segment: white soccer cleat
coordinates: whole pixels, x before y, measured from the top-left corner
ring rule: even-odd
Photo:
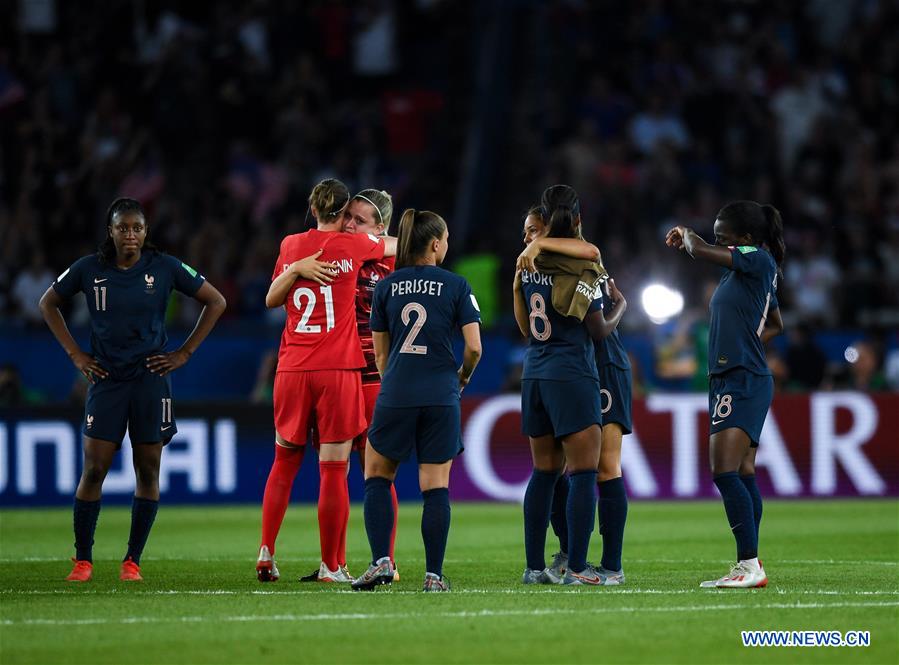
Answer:
[[[553,556],[552,564],[543,571],[549,578],[552,584],[561,584],[564,577],[567,571],[568,563],[568,554],[560,551]]]
[[[717,580],[704,581],[700,584],[700,588],[761,588],[767,586],[768,578],[758,559],[738,561],[732,568],[729,574]]]
[[[338,567],[335,571],[331,571],[326,564],[322,562],[319,569],[318,576],[318,581],[326,583],[352,583],[354,579],[345,567]]]
[[[257,579],[261,582],[273,582],[278,580],[280,576],[277,566],[267,546],[263,545],[260,549],[259,555],[257,560],[256,569]]]

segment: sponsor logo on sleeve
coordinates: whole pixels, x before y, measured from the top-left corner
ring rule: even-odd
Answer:
[[[758,251],[758,248],[755,246],[739,246],[735,248],[743,254],[747,254],[749,253]]]
[[[187,264],[183,262],[181,264],[182,268],[186,271],[193,277],[197,277],[197,271]]]

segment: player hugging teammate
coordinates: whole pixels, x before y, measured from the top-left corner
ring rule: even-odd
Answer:
[[[449,523],[448,476],[452,458],[461,451],[459,393],[470,378],[480,353],[477,312],[476,303],[463,279],[439,269],[439,288],[422,290],[410,289],[407,295],[418,294],[411,323],[407,309],[396,315],[412,330],[399,352],[425,357],[414,362],[417,380],[426,380],[427,386],[412,392],[416,401],[433,392],[427,404],[408,404],[410,382],[388,371],[385,365],[390,343],[386,328],[386,314],[374,306],[394,267],[386,255],[393,254],[398,241],[386,236],[393,205],[387,192],[365,189],[350,200],[347,190],[338,180],[325,180],[310,195],[310,208],[319,228],[284,239],[266,304],[271,308],[288,304],[288,319],[283,333],[275,389],[276,450],[264,497],[262,540],[256,570],[259,581],[276,581],[280,575],[274,560],[275,543],[310,429],[319,447],[321,477],[319,516],[322,561],[318,571],[301,579],[328,582],[353,582],[346,565],[345,542],[350,507],[346,482],[347,460],[352,448],[359,450],[366,472],[366,526],[370,525],[370,504],[379,509],[378,552],[383,544],[382,569],[378,569],[377,585],[398,579],[393,554],[396,517],[396,496],[392,481],[400,457],[384,457],[378,447],[385,407],[400,401],[401,424],[414,427],[406,444],[416,445],[416,419],[406,407],[422,407],[418,449],[425,503],[423,527],[429,559],[425,591],[449,589],[442,575],[442,563]],[[446,254],[447,226],[437,214],[407,212],[400,226],[403,265],[436,266]],[[456,371],[451,348],[452,322],[462,326],[466,342],[465,363]],[[450,390],[438,378],[448,362],[453,371]],[[433,302],[432,322],[426,328],[428,295],[444,298]],[[416,335],[432,340],[430,356],[427,345],[408,345]],[[316,311],[316,284],[324,307]],[[364,589],[371,577],[371,570],[359,580]],[[375,496],[374,487],[384,490],[384,496]],[[387,381],[382,394],[381,377]]]
[[[620,468],[621,433],[630,430],[630,370],[615,330],[627,304],[599,262],[599,250],[582,240],[580,206],[576,192],[566,185],[556,185],[544,191],[540,205],[532,208],[525,220],[524,240],[527,247],[518,260],[513,297],[516,320],[523,335],[529,338],[522,379],[522,425],[529,438],[534,467],[524,500],[526,568],[521,581],[526,584],[609,585],[622,583],[621,550],[627,503]],[[586,561],[595,508],[594,486],[598,470],[601,491],[600,518],[604,541],[603,567],[597,569]],[[551,518],[561,546],[550,567],[546,566],[544,555],[546,531]],[[601,454],[607,436],[611,442],[605,455]],[[608,388],[600,380],[599,365]],[[605,413],[612,415],[604,427]],[[568,477],[561,475],[567,465]]]
[[[292,483],[300,467],[310,430],[314,424],[319,442],[320,487],[318,509],[321,557],[318,579],[325,582],[352,582],[343,553],[350,510],[347,482],[347,464],[354,440],[367,427],[360,370],[366,365],[356,325],[356,287],[363,264],[395,254],[395,238],[343,233],[345,209],[351,198],[345,184],[330,178],[316,185],[309,198],[310,209],[318,228],[284,238],[265,305],[269,307],[286,306],[287,318],[281,340],[274,390],[275,456],[263,497],[262,538],[256,569],[259,581],[276,581],[280,575],[274,560],[275,542],[288,504]]]

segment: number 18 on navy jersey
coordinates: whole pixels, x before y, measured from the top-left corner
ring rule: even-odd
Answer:
[[[390,407],[449,406],[459,402],[459,394],[457,370],[459,365],[452,350],[454,332],[466,324],[480,321],[480,314],[469,284],[463,277],[435,266],[413,266],[400,269],[379,282],[374,292],[371,315],[371,331],[388,332],[390,336],[389,357],[378,400],[379,404]]]

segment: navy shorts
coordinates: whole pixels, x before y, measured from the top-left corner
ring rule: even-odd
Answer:
[[[741,368],[737,368],[720,375],[711,375],[710,380],[709,403],[710,433],[714,434],[729,428],[736,427],[746,432],[750,438],[752,447],[758,447],[761,432],[773,398],[774,385],[772,376],[755,374]]]
[[[632,430],[632,393],[631,372],[612,365],[608,365],[599,368],[602,415],[603,425],[615,423],[620,425],[624,434],[630,434]]]
[[[132,444],[168,442],[177,431],[173,415],[171,383],[170,375],[160,376],[146,371],[137,378],[129,381],[118,381],[108,378],[91,385],[88,390],[82,431],[85,436],[116,443],[120,449],[127,428]]]
[[[522,401],[522,429],[527,436],[536,437],[553,434],[557,439],[581,431],[595,424],[601,426],[603,422],[599,381],[591,378],[583,377],[572,380],[562,381],[539,379],[522,379],[521,397]]]
[[[441,464],[453,459],[462,452],[461,429],[461,409],[459,403],[449,406],[395,407],[383,406],[377,401],[368,431],[368,438],[373,448],[384,457],[397,462],[407,461],[414,450],[419,464]]]

